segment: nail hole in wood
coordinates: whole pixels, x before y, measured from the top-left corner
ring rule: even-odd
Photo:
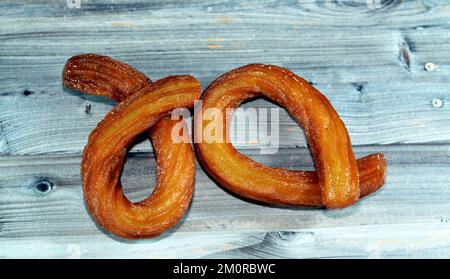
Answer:
[[[432,106],[436,108],[442,108],[444,105],[444,101],[442,99],[436,98],[432,100]]]
[[[426,63],[424,67],[426,71],[430,71],[431,72],[436,70],[436,65],[434,63],[430,62]]]
[[[91,114],[91,110],[92,108],[91,104],[86,104],[85,107],[85,113],[87,114]]]
[[[28,96],[34,93],[33,91],[26,89],[28,90],[24,90],[23,93],[24,96]]]
[[[356,83],[352,83],[352,84],[359,93],[364,93],[365,91],[365,87],[367,83],[368,82],[354,82]]]

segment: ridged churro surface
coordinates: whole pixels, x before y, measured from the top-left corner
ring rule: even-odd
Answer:
[[[85,201],[92,215],[98,223],[109,231],[117,235],[128,238],[151,237],[158,235],[176,224],[190,203],[194,187],[195,165],[194,157],[189,142],[173,143],[170,132],[176,122],[162,117],[173,109],[184,107],[190,108],[198,98],[201,90],[200,85],[195,78],[188,76],[175,76],[162,79],[126,99],[109,112],[93,131],[84,150],[81,170],[83,179]],[[119,178],[124,162],[127,150],[139,135],[150,129],[154,124],[151,139],[155,148],[158,167],[157,182],[153,193],[146,199],[137,203],[132,203],[124,196]]]
[[[251,199],[272,203],[296,205],[317,206],[323,205],[329,208],[344,208],[356,202],[359,198],[376,190],[383,185],[385,173],[385,161],[382,154],[375,154],[356,161],[351,146],[350,139],[344,124],[325,96],[303,79],[286,69],[277,66],[254,64],[236,69],[224,74],[211,83],[202,96],[202,106],[196,112],[195,124],[196,152],[203,166],[219,183],[233,192]],[[206,141],[205,127],[222,127],[223,131],[213,131],[228,136],[229,117],[209,119],[201,116],[210,109],[219,109],[223,115],[230,113],[226,110],[238,107],[243,100],[260,96],[267,98],[286,108],[296,121],[303,127],[315,161],[317,172],[307,172],[269,167],[259,163],[236,151],[229,140]],[[221,121],[224,123],[210,123],[215,121]]]
[[[84,188],[84,195],[89,209],[93,216],[103,227],[119,236],[130,238],[150,237],[158,235],[172,226],[179,220],[191,201],[194,185],[195,167],[194,156],[188,139],[184,138],[183,142],[174,143],[170,133],[178,125],[186,126],[184,120],[177,121],[158,113],[150,119],[140,118],[144,122],[150,124],[155,117],[159,119],[154,126],[150,128],[150,136],[157,158],[157,175],[155,189],[150,197],[138,203],[131,203],[123,195],[118,175],[121,171],[127,146],[123,146],[119,154],[111,154],[111,159],[115,162],[114,166],[99,164],[96,168],[99,176],[103,172],[102,168],[109,169],[109,182],[102,185],[96,183],[96,174],[91,172],[83,172]],[[141,98],[154,92],[163,92],[165,87],[168,91],[183,92],[184,85],[191,89],[195,96],[200,91],[198,82],[191,77],[173,77],[159,81],[154,85],[148,77],[128,65],[109,57],[95,54],[82,54],[71,58],[67,61],[63,74],[64,86],[89,94],[109,97],[119,102],[140,91]],[[83,166],[88,166],[88,157],[99,150],[93,148],[88,148],[89,143],[84,152]],[[121,111],[132,102],[137,102],[133,96],[133,101],[128,100],[121,104],[109,114]],[[111,123],[111,118],[107,117],[98,125],[104,127],[96,130],[106,130]],[[101,132],[93,132],[90,137],[98,139]],[[109,197],[97,196],[105,192],[109,192]],[[131,128],[130,132],[140,133],[145,131],[136,131]],[[129,116],[122,113],[122,118]],[[92,178],[86,180],[87,175]],[[193,102],[188,102],[191,107]],[[151,98],[146,102],[152,102]],[[185,160],[179,160],[180,156]],[[172,105],[176,106],[176,101]]]

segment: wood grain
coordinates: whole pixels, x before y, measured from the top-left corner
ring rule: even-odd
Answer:
[[[360,224],[434,222],[448,218],[445,213],[450,212],[448,200],[450,190],[447,186],[450,181],[448,159],[450,152],[447,146],[427,145],[420,148],[407,146],[362,147],[355,149],[358,157],[378,150],[384,152],[388,161],[388,174],[385,187],[379,192],[353,207],[340,211],[313,210],[290,207],[267,206],[246,201],[232,196],[216,185],[198,167],[196,177],[196,190],[193,201],[186,219],[178,229],[182,231],[253,230],[257,229],[282,230],[299,228],[328,227]],[[39,155],[39,156],[9,156],[0,158],[0,187],[2,202],[2,226],[0,237],[16,237],[27,231],[27,236],[73,235],[84,234],[99,234],[88,215],[83,204],[79,170],[80,156]],[[124,171],[123,178],[127,195],[133,200],[140,200],[150,193],[155,171],[155,161],[148,159],[152,154],[133,154],[130,158]],[[313,165],[308,149],[296,149],[284,149],[275,155],[260,155],[251,151],[246,152],[255,159],[268,165],[299,169],[312,169]],[[54,184],[54,189],[45,195],[36,194],[33,182],[42,178]]]
[[[450,142],[450,106],[433,107],[432,103],[434,99],[444,100],[448,90],[448,83],[421,83],[415,82],[410,84],[365,84],[359,93],[353,84],[336,84],[331,87],[316,85],[329,99],[344,121],[349,131],[353,145],[369,145],[378,144]],[[0,96],[0,155],[20,155],[46,153],[81,153],[91,131],[103,117],[113,107],[113,102],[105,99],[61,90],[56,93],[39,93],[26,96]],[[267,114],[260,110],[260,115],[267,115],[269,120],[272,113],[279,116],[278,130],[280,147],[305,147],[307,143],[302,129],[291,118],[286,111],[264,100],[257,100],[243,105],[242,109],[257,108],[268,108]],[[271,146],[271,139],[257,136],[255,142],[250,139],[250,131],[258,131],[258,122],[235,117],[233,123],[236,127],[234,143],[237,148],[257,149]],[[137,146],[134,151],[151,151],[151,145],[146,142]],[[277,129],[276,123],[272,123],[269,129]],[[89,113],[85,112],[89,105]],[[187,121],[191,127],[191,121]]]
[[[449,95],[450,73],[450,2],[429,0],[402,1],[398,0],[381,1],[379,7],[368,6],[365,0],[326,1],[312,0],[286,1],[207,1],[81,0],[79,9],[70,9],[64,0],[19,1],[0,1],[0,258],[29,257],[74,257],[91,258],[114,257],[250,258],[417,257],[450,257],[450,187],[450,105]],[[184,219],[174,230],[156,239],[130,242],[114,238],[98,229],[86,211],[82,196],[79,168],[81,153],[90,132],[114,103],[103,98],[87,96],[62,88],[61,74],[64,63],[72,55],[93,52],[110,55],[134,66],[155,80],[172,74],[193,74],[205,87],[221,73],[248,63],[268,63],[287,67],[308,80],[328,97],[348,128],[357,157],[373,152],[385,152],[389,164],[386,185],[380,192],[343,211],[312,210],[256,204],[232,196],[219,187],[198,167],[194,201]],[[238,138],[233,142],[243,152],[268,165],[292,168],[311,169],[313,165],[302,131],[284,111],[279,110],[279,151],[272,155],[259,155],[259,150],[270,143],[263,140],[249,141],[245,134],[257,124],[236,119]],[[133,147],[122,178],[129,199],[138,200],[150,194],[154,180],[155,164],[150,144],[146,142]],[[261,99],[243,105],[244,108],[276,108],[272,104]],[[433,63],[435,70],[425,69],[425,63]]]
[[[61,71],[66,60],[73,55],[85,52],[97,52],[114,56],[136,67],[155,79],[174,74],[194,74],[206,86],[221,73],[247,63],[271,63],[287,67],[309,80],[330,99],[345,122],[355,145],[406,143],[449,142],[450,113],[448,104],[439,109],[432,106],[433,99],[439,99],[445,103],[447,99],[450,67],[448,22],[441,21],[448,6],[419,1],[413,5],[408,1],[388,1],[386,6],[376,12],[368,10],[359,4],[353,7],[341,2],[322,4],[318,1],[299,1],[299,5],[285,5],[271,7],[269,2],[255,4],[268,9],[263,12],[251,8],[233,9],[236,4],[218,3],[213,7],[222,13],[209,11],[206,4],[196,2],[192,5],[148,4],[141,2],[121,2],[115,11],[104,11],[108,3],[98,4],[82,3],[81,9],[69,9],[44,1],[39,6],[25,5],[24,11],[28,9],[41,11],[42,15],[31,14],[33,24],[15,9],[15,4],[4,2],[1,7],[10,12],[0,18],[0,69],[2,73],[0,87],[0,154],[21,155],[43,153],[80,153],[89,132],[112,106],[111,102],[63,90],[61,80]],[[280,144],[284,147],[306,146],[302,131],[285,113],[281,111]],[[419,28],[410,28],[412,16],[418,24],[425,13],[441,24],[432,25],[423,23]],[[251,145],[241,138],[236,141],[238,148],[258,148],[269,144],[263,141]],[[423,65],[432,61],[438,68],[433,72],[426,71]],[[68,19],[60,15],[79,10]],[[390,23],[384,22],[386,12],[391,13]],[[149,147],[141,146],[136,151],[150,151]],[[90,104],[92,113],[86,116],[86,107]],[[393,28],[392,22],[405,25]],[[342,21],[349,20],[343,29]],[[307,19],[314,23],[301,23]],[[264,107],[269,106],[264,103],[256,103]],[[187,13],[182,18],[178,13]],[[240,16],[233,15],[240,10]],[[240,125],[240,131],[246,127]]]
[[[283,244],[252,246],[259,242],[265,243],[264,232],[293,232],[294,242],[302,243],[304,234],[317,231],[329,239],[333,234],[333,245],[346,242],[352,236],[363,241],[364,233],[372,232],[367,237],[380,245],[372,249],[390,256],[420,256],[424,247],[438,250],[450,244],[450,229],[448,225],[450,206],[448,202],[450,178],[448,160],[450,149],[445,145],[428,145],[423,146],[407,145],[403,146],[385,146],[381,149],[388,159],[388,177],[383,189],[354,206],[341,211],[271,206],[249,202],[231,195],[213,183],[200,168],[197,169],[196,190],[190,209],[181,223],[168,234],[160,238],[172,245],[182,237],[192,240],[190,248],[207,249],[198,243],[207,233],[213,247],[216,242],[221,248],[210,248],[195,256],[234,257],[310,257],[333,256],[333,249],[320,248],[306,234],[306,243],[312,242],[311,251],[304,254],[303,250]],[[100,250],[103,245],[117,246],[111,242],[111,238],[118,241],[117,245],[123,242],[97,228],[87,212],[83,203],[79,171],[80,155],[38,155],[33,156],[9,156],[0,158],[0,213],[0,239],[9,255],[18,255],[10,245],[23,245],[32,239],[47,242],[49,252],[48,257],[64,254],[68,243],[80,244],[88,257],[109,256]],[[134,201],[139,200],[150,194],[155,171],[155,162],[148,153],[130,155],[124,171],[123,178],[127,196]],[[308,169],[312,169],[312,161],[308,149],[284,149],[276,155],[263,155],[250,151],[245,152],[257,160],[273,166]],[[419,238],[430,233],[432,238],[440,236],[439,245],[431,240],[412,249],[408,255],[406,251],[398,252],[404,242],[403,232],[420,244]],[[176,249],[153,255],[150,251],[161,248],[156,240],[132,242],[145,245],[152,243],[147,253],[141,257],[178,257],[180,251]],[[227,241],[236,241],[243,236],[254,237],[255,231],[259,241],[249,243],[244,240],[238,247],[242,249],[228,251]],[[348,247],[348,251],[340,256],[369,256],[370,250],[351,249],[360,244],[354,243]],[[34,181],[49,181],[53,189],[43,194],[37,190]],[[435,228],[439,233],[432,233],[423,228],[411,235],[407,233],[408,227],[421,227],[420,223]],[[357,156],[370,153],[381,147],[356,147]],[[37,251],[30,251],[21,256],[40,257]],[[132,257],[138,254],[124,252],[120,257]],[[94,247],[87,244],[94,240],[101,245]],[[55,235],[61,240],[49,241]],[[66,238],[66,244],[58,243]],[[279,251],[270,256],[274,249]],[[374,233],[383,229],[381,234]],[[392,235],[396,229],[401,230]],[[172,234],[180,236],[173,238]],[[388,239],[394,239],[392,244]]]
[[[253,259],[270,258],[376,258],[450,258],[450,222],[435,224],[426,223],[391,225],[369,225],[314,229],[307,229],[273,232],[217,232],[213,234],[209,232],[176,232],[159,238],[137,242],[119,241],[105,235],[65,237],[54,236],[37,238],[24,236],[19,238],[7,239],[0,239],[0,244],[2,251],[1,257],[28,258],[142,258],[150,259],[157,258],[248,258]]]

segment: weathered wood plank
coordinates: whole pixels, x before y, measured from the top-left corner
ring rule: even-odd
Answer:
[[[24,236],[19,238],[9,239],[0,239],[0,258],[198,258],[202,257],[207,258],[334,258],[338,257],[347,258],[446,258],[450,257],[450,222],[426,223],[395,225],[377,225],[349,226],[337,228],[312,229],[272,232],[220,232],[216,233],[206,232],[191,233],[187,232],[175,232],[171,234],[148,240],[132,241],[118,241],[105,235],[92,236],[88,237],[81,236],[65,237],[45,237],[37,238]]]
[[[117,26],[117,19],[92,17],[88,18],[50,18],[36,19],[31,28],[27,19],[0,18],[0,53],[2,77],[0,88],[1,95],[22,92],[28,87],[36,92],[59,88],[61,71],[65,61],[73,55],[88,52],[96,52],[110,55],[130,63],[154,78],[159,78],[172,74],[194,74],[205,85],[222,73],[238,66],[250,63],[264,63],[277,64],[293,70],[315,83],[359,82],[438,81],[448,81],[450,58],[446,55],[450,39],[450,31],[441,27],[416,30],[380,30],[371,28],[363,29],[322,30],[296,29],[289,25],[263,24],[257,20],[230,25],[216,23],[212,18],[210,22],[203,22],[203,16],[186,23],[180,20],[173,22],[151,18],[137,19],[131,15]],[[427,62],[434,62],[440,69],[432,73],[425,71],[424,66]],[[96,30],[92,31],[92,26],[98,26]]]
[[[353,145],[367,145],[374,144],[450,142],[450,106],[445,103],[449,84],[443,83],[365,84],[350,84],[316,85],[320,90],[324,91],[348,128]],[[80,153],[86,143],[89,133],[112,107],[114,103],[105,99],[66,91],[60,88],[55,92],[40,92],[26,96],[0,96],[0,155],[9,155],[61,152],[68,153]],[[302,128],[296,124],[284,109],[273,111],[279,115],[279,128],[272,122],[269,127],[279,133],[279,147],[288,147],[307,146]],[[235,119],[236,129],[234,144],[239,148],[254,149],[273,145],[277,143],[259,136],[254,142],[249,137],[251,131],[258,133],[258,121],[250,121],[247,127],[245,119]],[[243,108],[261,108],[278,109],[275,105],[261,99],[244,105]],[[135,151],[151,151],[151,145],[146,142],[135,147]],[[432,103],[434,99],[444,100],[444,107],[434,107]],[[86,114],[86,105],[90,105],[90,113]]]
[[[268,258],[291,257],[450,257],[449,197],[450,117],[448,94],[450,79],[450,4],[444,1],[381,1],[381,7],[369,7],[365,0],[345,1],[239,1],[182,1],[106,0],[94,1],[82,0],[80,9],[69,9],[64,1],[49,0],[16,2],[7,0],[0,3],[0,258],[23,257],[179,257],[188,258],[201,257]],[[79,170],[80,154],[90,131],[114,103],[107,100],[62,90],[61,73],[66,58],[83,52],[96,52],[114,56],[136,67],[155,79],[174,74],[194,74],[204,86],[224,72],[247,63],[270,63],[287,67],[309,80],[328,97],[347,125],[358,156],[384,150],[389,162],[387,182],[384,189],[360,203],[342,211],[313,210],[256,204],[231,196],[216,185],[198,167],[195,198],[183,221],[169,233],[155,239],[132,242],[117,239],[99,230],[89,216],[83,203]],[[312,163],[302,131],[284,111],[280,111],[280,151],[275,155],[259,155],[255,149],[268,144],[263,141],[249,143],[241,138],[234,144],[256,159],[270,165],[294,168],[311,168]],[[125,167],[123,180],[128,198],[138,200],[150,194],[156,166],[152,158],[150,143],[146,142],[135,147]],[[264,101],[255,101],[243,107],[275,107]],[[246,131],[244,123],[237,120],[240,136]],[[435,63],[436,71],[424,69],[425,63]],[[364,146],[392,143],[398,144],[390,146]],[[91,105],[90,115],[85,112],[86,105]],[[45,182],[36,189],[37,181]]]
[[[448,15],[450,7],[449,3],[442,1],[426,0],[404,1],[399,0],[371,2],[367,0],[342,0],[330,1],[316,0],[274,1],[268,0],[247,2],[237,1],[200,1],[196,0],[182,1],[110,0],[101,0],[97,1],[79,0],[79,8],[68,5],[66,1],[56,1],[52,0],[36,1],[31,0],[18,2],[13,0],[5,0],[0,3],[1,16],[15,18],[64,17],[112,16],[133,14],[138,16],[149,15],[158,18],[180,19],[180,17],[189,20],[200,15],[207,20],[209,15],[218,15],[223,16],[222,22],[227,24],[257,18],[264,23],[289,23],[307,28],[340,28],[355,27],[360,28],[371,27],[383,29],[413,29],[418,27],[427,28],[437,26],[449,26]]]
[[[391,146],[359,147],[355,149],[358,156],[377,151],[385,152],[388,162],[388,173],[385,187],[377,193],[365,199],[356,205],[341,211],[314,210],[289,207],[268,206],[249,202],[232,196],[216,185],[198,168],[196,179],[196,189],[193,201],[189,210],[185,217],[175,230],[188,232],[253,231],[271,231],[381,224],[437,223],[450,219],[449,165],[450,149],[448,145],[407,146]],[[76,155],[40,155],[38,156],[12,156],[0,157],[0,238],[37,237],[95,235],[103,234],[94,224],[87,212],[83,203],[79,171],[80,157]],[[147,158],[151,154],[133,154],[129,159],[124,171],[124,183],[127,195],[134,201],[141,199],[150,193],[155,170],[155,162]],[[269,165],[296,168],[311,169],[312,161],[307,148],[281,150],[277,155],[262,155],[249,151],[252,157]],[[32,182],[44,178],[55,187],[45,195],[38,194]]]
[[[272,63],[287,67],[308,79],[329,97],[349,129],[354,145],[400,143],[448,142],[450,135],[448,96],[448,85],[450,81],[450,56],[446,54],[450,46],[450,34],[445,23],[421,28],[406,28],[411,21],[403,13],[440,13],[447,6],[418,1],[414,6],[409,1],[396,3],[384,9],[397,15],[392,21],[405,22],[405,26],[396,30],[383,30],[375,23],[361,28],[358,21],[349,21],[346,28],[336,29],[319,26],[315,28],[293,26],[289,19],[302,21],[304,17],[289,17],[291,12],[313,13],[328,9],[334,11],[327,21],[338,21],[360,11],[362,5],[350,6],[343,2],[333,8],[329,4],[321,5],[321,1],[302,3],[300,7],[282,6],[287,13],[285,22],[280,19],[282,13],[270,7],[264,13],[258,12],[256,16],[241,17],[230,22],[225,21],[216,14],[201,9],[189,16],[180,17],[177,13],[185,12],[190,7],[165,4],[146,4],[138,2],[118,4],[118,11],[136,7],[118,17],[101,11],[109,4],[94,5],[86,2],[86,14],[67,18],[54,16],[33,18],[33,24],[29,24],[29,19],[15,17],[13,13],[0,17],[0,150],[0,155],[17,155],[60,152],[79,153],[85,144],[89,132],[113,104],[100,98],[89,97],[63,90],[61,84],[61,71],[67,57],[83,52],[99,52],[114,56],[135,66],[155,79],[172,74],[194,74],[205,86],[220,74],[235,67],[251,62]],[[281,111],[280,143],[282,147],[306,146],[302,131],[285,113]],[[235,142],[238,148],[258,148],[269,143],[262,141],[249,143],[240,139]],[[367,20],[373,23],[378,22],[386,15],[372,12]],[[134,16],[140,9],[151,9],[152,5],[157,8],[151,15]],[[425,71],[424,64],[433,62],[437,67],[436,72]],[[2,7],[9,11],[14,10],[14,3],[4,3]],[[216,3],[226,10],[236,4]],[[442,101],[443,107],[432,107],[433,100]],[[43,1],[42,5],[57,9],[58,5]],[[140,145],[136,151],[150,151],[149,146]],[[92,114],[86,116],[85,107],[90,103]],[[249,105],[273,107],[261,102]],[[204,4],[195,2],[193,8]],[[271,6],[268,2],[257,5]],[[252,8],[241,13],[250,13]],[[99,10],[100,15],[91,15]]]

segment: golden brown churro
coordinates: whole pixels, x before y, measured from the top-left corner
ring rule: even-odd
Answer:
[[[264,202],[294,205],[317,206],[324,205],[328,208],[343,208],[356,202],[359,198],[376,190],[384,183],[385,168],[386,164],[382,154],[375,154],[356,161],[351,146],[350,140],[344,124],[327,99],[305,80],[286,69],[275,66],[256,64],[242,67],[224,74],[211,83],[202,96],[202,107],[197,109],[195,117],[195,139],[196,153],[204,168],[223,186],[231,191],[248,198]],[[223,131],[213,131],[228,136],[229,117],[206,119],[201,115],[211,108],[219,109],[223,115],[227,115],[227,109],[238,107],[241,101],[258,96],[263,96],[286,108],[304,129],[316,164],[317,172],[306,172],[265,166],[237,152],[228,139],[223,141],[205,141],[205,126],[223,127]],[[221,125],[208,125],[215,121],[222,121]]]
[[[255,64],[233,70],[216,79],[202,94],[202,106],[197,108],[194,120],[194,135],[196,152],[202,165],[217,182],[231,191],[248,198],[269,203],[309,206],[325,206],[329,208],[342,208],[353,204],[360,198],[378,190],[384,183],[386,164],[383,154],[377,153],[355,160],[345,125],[326,98],[305,80],[286,69],[275,66]],[[178,108],[190,108],[199,97],[201,87],[198,81],[190,76],[174,76],[161,79],[154,83],[142,73],[128,65],[106,56],[91,54],[84,54],[73,57],[66,62],[63,75],[64,86],[89,94],[109,97],[121,103],[112,109],[91,133],[83,154],[82,171],[84,195],[89,211],[99,224],[114,234],[128,238],[152,237],[160,234],[177,223],[189,205],[194,188],[195,164],[193,152],[186,134],[181,142],[173,142],[172,133],[176,125],[186,128],[184,120],[171,120],[167,113]],[[303,127],[314,157],[317,171],[303,171],[269,167],[254,161],[236,151],[228,137],[229,117],[213,118],[202,118],[207,109],[218,109],[223,116],[227,116],[245,100],[253,97],[266,97],[286,108],[298,123]],[[152,195],[140,202],[132,203],[124,195],[119,181],[127,150],[139,135],[150,130],[150,136],[157,158],[157,182]],[[224,134],[227,138],[220,141],[205,141],[205,126],[218,123],[222,130],[213,132]]]
[[[174,108],[192,106],[200,91],[200,86],[194,78],[188,76],[170,77],[152,84],[149,78],[127,65],[108,57],[92,54],[73,56],[66,64],[63,76],[64,86],[90,94],[107,96],[118,101],[126,100],[111,111],[93,132],[84,153],[82,170],[84,185],[84,194],[89,210],[98,223],[116,235],[129,238],[150,237],[158,235],[172,226],[180,219],[190,202],[194,187],[195,165],[193,152],[188,140],[178,143],[174,143],[170,133],[179,121],[171,120],[169,116],[164,116],[165,112],[170,110],[167,106]],[[157,176],[155,189],[150,197],[138,203],[131,203],[123,196],[120,183],[118,179],[122,168],[126,150],[133,140],[118,149],[109,143],[104,145],[97,145],[101,150],[91,147],[94,138],[98,141],[103,135],[98,131],[111,130],[114,121],[117,129],[123,129],[130,120],[133,124],[124,133],[132,137],[144,132],[143,125],[149,126],[159,119],[150,130],[150,136],[157,158]],[[109,148],[116,148],[109,154],[109,158],[102,157],[97,161],[89,160],[94,154]],[[125,109],[145,97],[147,101],[140,101],[142,115],[136,115],[137,109]],[[112,139],[124,144],[124,139],[112,134]],[[97,176],[107,175],[102,184]],[[127,112],[134,112],[135,117],[132,121]],[[159,105],[150,106],[151,102],[159,101]],[[112,160],[112,163],[105,164],[105,160]],[[163,100],[161,94],[167,94]],[[150,99],[147,95],[154,95]],[[185,159],[179,161],[180,156]],[[94,172],[87,172],[88,168]],[[184,120],[180,120],[184,126]]]
[[[152,142],[158,150],[157,155],[158,168],[163,170],[158,174],[156,187],[152,195],[139,203],[131,203],[123,194],[119,179],[124,162],[127,148],[131,145],[138,135],[146,131],[162,119],[163,115],[174,109],[182,107],[193,107],[194,101],[198,99],[201,89],[200,85],[196,79],[190,76],[173,76],[158,81],[126,99],[109,112],[89,136],[89,140],[84,151],[82,165],[82,173],[85,199],[91,213],[98,223],[113,233],[123,237],[133,238],[140,237],[150,237],[160,234],[176,223],[188,206],[192,195],[195,170],[195,164],[192,149],[183,147],[183,143],[177,144],[171,148],[167,148],[171,144],[171,135],[163,132],[171,127],[169,120],[158,123],[160,133],[152,133]]]
[[[151,84],[151,80],[142,73],[130,66],[107,56],[92,54],[83,54],[74,56],[67,61],[63,72],[63,83],[65,87],[77,90],[89,94],[109,97],[119,102],[146,86]]]

